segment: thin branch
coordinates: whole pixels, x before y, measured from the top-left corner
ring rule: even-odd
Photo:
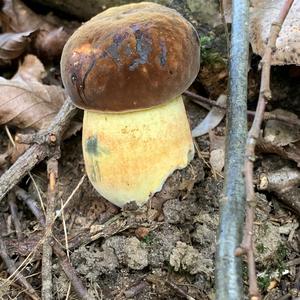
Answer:
[[[272,23],[267,46],[266,46],[264,55],[262,59],[262,70],[260,92],[255,117],[248,135],[246,151],[245,172],[246,196],[246,201],[247,205],[246,210],[246,219],[242,243],[235,253],[238,255],[245,254],[247,255],[249,286],[249,292],[251,299],[261,299],[256,279],[256,274],[253,239],[255,211],[256,200],[253,182],[253,171],[255,159],[255,147],[260,134],[260,130],[267,102],[271,99],[270,80],[270,74],[272,54],[275,50],[276,40],[279,34],[281,27],[290,8],[293,3],[293,0],[286,0],[283,6],[277,21]]]
[[[123,292],[124,296],[128,299],[129,298],[135,298],[144,291],[147,286],[149,286],[149,284],[143,280],[139,280],[141,281],[133,285],[128,288]],[[116,298],[118,298],[117,296]]]
[[[14,193],[12,192],[11,191],[8,195],[8,205],[9,203],[12,219],[14,224],[15,230],[18,240],[21,240],[23,236],[21,225],[18,215],[16,201],[16,197]]]
[[[279,114],[278,113],[264,112],[263,116],[264,120],[276,120],[284,122],[288,124],[298,126],[300,127],[300,119],[298,118],[291,118],[291,117]],[[201,96],[189,91],[185,91],[184,94],[192,98],[193,98],[193,102],[199,105],[203,104],[207,104],[210,106],[216,107],[222,109],[227,110],[227,106],[218,104],[215,100],[212,100],[205,97]],[[247,115],[250,116],[254,117],[256,112],[255,111],[247,110]]]
[[[248,31],[249,21],[249,4],[247,0],[234,0],[232,4],[232,28],[230,57],[229,90],[227,122],[227,131],[225,165],[224,178],[224,195],[221,201],[221,211],[217,245],[216,272],[216,300],[243,299],[242,271],[240,258],[235,256],[235,250],[241,241],[242,229],[244,218],[244,205],[245,201],[243,173],[245,149],[247,133],[247,75],[248,71],[249,37]]]
[[[8,270],[8,273],[11,274],[15,273],[15,277],[18,282],[27,290],[33,300],[38,300],[40,299],[36,292],[31,285],[27,280],[21,273],[22,272],[16,272],[17,270],[14,263],[10,258],[7,253],[7,252],[4,241],[3,242],[2,238],[0,234],[0,255],[2,259],[6,265]]]
[[[189,91],[185,91],[183,94],[192,98],[194,98],[193,100],[194,103],[194,100],[195,99],[199,101],[195,101],[197,104],[201,105],[201,103],[205,104],[209,104],[207,105],[211,106],[226,110],[228,108],[224,105],[222,105],[215,102],[217,101],[201,96]]]
[[[196,299],[189,295],[182,289],[174,283],[171,281],[167,279],[166,278],[165,283],[168,285],[178,293],[178,295],[182,296],[183,297],[188,300],[196,300]]]
[[[59,144],[62,135],[68,126],[71,119],[75,114],[77,110],[69,98],[67,98],[60,110],[56,116],[53,120],[48,129],[40,132],[39,137],[39,144],[34,144],[20,157],[17,160],[0,178],[0,201],[6,195],[8,191],[14,187],[34,166],[43,160],[48,156],[51,156],[53,149],[55,145]]]
[[[59,259],[59,261],[60,265],[72,284],[72,285],[76,292],[80,297],[80,299],[85,300],[94,300],[94,298],[90,295],[80,279],[77,275],[75,270],[68,260],[68,257],[65,252],[61,249],[59,244],[56,241],[53,246],[53,249],[56,255]]]
[[[31,196],[31,195],[24,190],[19,187],[15,187],[14,190],[16,195],[18,199],[24,202],[29,208],[36,218],[40,224],[44,227],[46,223],[43,212],[40,210],[36,202]]]
[[[80,279],[77,275],[75,270],[69,261],[67,256],[65,252],[61,248],[60,244],[53,239],[53,252],[58,258],[59,263],[72,285],[77,294],[80,296],[80,299],[91,300],[95,299],[90,295]],[[30,209],[34,208],[33,212],[35,216],[41,216],[43,215],[39,208],[35,205],[32,205],[32,201],[29,199],[33,200],[27,192],[23,191],[22,194],[21,200],[24,200],[28,207]],[[58,213],[54,219],[59,215],[69,202],[74,194],[79,188],[83,182],[86,176],[83,176],[74,190],[61,208],[60,213]],[[38,220],[43,227],[45,227],[45,223],[44,218],[39,218]]]
[[[48,188],[47,202],[46,219],[46,227],[47,236],[43,244],[42,269],[42,300],[49,300],[53,299],[52,294],[52,252],[53,254],[52,245],[52,227],[54,222],[55,214],[55,204],[57,192],[58,163],[56,159],[52,158],[47,162],[47,169],[49,181]]]

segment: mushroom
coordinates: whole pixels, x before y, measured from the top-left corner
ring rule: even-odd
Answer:
[[[109,9],[97,15],[76,30],[64,47],[61,62],[62,80],[67,91],[76,106],[84,110],[82,145],[86,171],[90,180],[97,191],[108,200],[121,207],[128,202],[134,201],[141,206],[155,193],[161,190],[166,179],[177,169],[184,168],[193,159],[194,149],[189,124],[181,95],[191,84],[197,75],[200,64],[200,48],[198,36],[192,25],[174,10],[154,3],[144,2],[136,4],[130,4]]]

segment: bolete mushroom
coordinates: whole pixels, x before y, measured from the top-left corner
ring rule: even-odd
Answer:
[[[108,200],[121,207],[127,202],[134,201],[140,205],[144,203],[156,192],[160,191],[166,179],[177,169],[186,167],[193,157],[194,151],[189,124],[181,95],[191,84],[199,71],[200,57],[199,39],[193,26],[176,11],[154,3],[143,2],[111,8],[97,15],[80,27],[70,38],[64,48],[61,61],[62,80],[67,91],[76,106],[84,109],[83,132],[83,151],[86,170],[90,180],[98,192]]]

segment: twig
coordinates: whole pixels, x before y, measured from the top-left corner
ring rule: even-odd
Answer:
[[[54,243],[53,248],[54,251],[56,255],[59,259],[59,262],[62,268],[72,284],[73,287],[82,300],[93,300],[94,298],[89,294],[87,290],[84,286],[82,282],[77,275],[75,270],[70,263],[67,256],[63,250],[60,247],[58,243]]]
[[[65,247],[68,259],[69,259],[70,262],[70,258],[69,249],[68,237],[66,224],[64,211],[65,210],[61,209],[61,212],[63,227],[64,231],[65,243]],[[63,202],[61,199],[61,208],[63,207]]]
[[[243,172],[245,149],[247,133],[247,117],[246,113],[247,107],[247,81],[248,65],[249,43],[248,31],[249,21],[249,4],[247,0],[234,0],[232,3],[232,29],[230,59],[229,93],[228,104],[226,146],[223,198],[221,200],[221,211],[217,244],[216,273],[216,300],[243,299],[242,272],[241,263],[241,259],[235,256],[235,250],[238,246],[241,239],[242,227],[244,219],[244,205],[245,201]]]
[[[43,227],[46,224],[44,216],[42,212],[38,207],[35,200],[31,197],[31,195],[24,190],[19,187],[15,187],[14,190],[16,195],[19,200],[24,201],[36,218]]]
[[[8,193],[8,203],[10,207],[11,214],[15,229],[18,240],[21,240],[23,236],[21,225],[18,215],[16,201],[15,195],[13,192],[9,192],[11,193]]]
[[[34,176],[30,173],[32,172],[28,172],[28,174],[36,190],[36,192],[38,196],[38,198],[40,202],[41,207],[43,212],[43,216],[45,216],[46,213],[43,201],[41,194],[40,189],[37,184],[35,178],[34,180]]]
[[[278,300],[289,300],[294,298],[290,298],[293,296],[289,293],[277,299]]]
[[[54,253],[59,259],[59,263],[70,281],[73,287],[76,292],[80,297],[80,299],[86,299],[93,300],[94,298],[90,295],[80,279],[77,275],[75,270],[69,261],[68,257],[65,253],[61,248],[60,244],[54,240],[52,240],[53,244],[52,248],[53,248]],[[25,201],[31,211],[33,209],[35,210],[33,212],[35,216],[42,216],[42,212],[40,210],[36,205],[32,205],[32,199],[27,192],[23,191],[21,199]],[[61,211],[65,208],[71,199],[74,194],[79,188],[83,182],[86,176],[83,176],[74,190],[68,198],[62,207]],[[42,226],[45,226],[44,218],[39,218],[38,220]],[[59,216],[61,212],[53,219],[55,220],[57,216]]]
[[[57,184],[56,180],[58,176],[58,163],[55,158],[51,158],[47,163],[47,169],[49,181],[48,188],[47,204],[46,217],[46,227],[47,236],[43,244],[42,269],[42,300],[49,300],[53,299],[52,294],[52,252],[53,254],[52,247],[52,227],[54,222],[55,214],[55,203],[57,191]]]
[[[33,167],[44,159],[48,156],[51,156],[52,152],[54,146],[60,143],[61,136],[68,126],[71,119],[76,113],[76,109],[69,98],[67,98],[60,110],[56,116],[53,120],[48,129],[40,132],[39,137],[39,144],[34,144],[20,157],[17,160],[0,178],[0,201],[5,196],[7,192],[17,184]]]
[[[166,281],[165,279],[166,284],[167,284],[172,288],[181,296],[188,300],[194,300],[196,299],[186,293],[184,290],[179,287],[174,283],[171,281],[167,279]]]
[[[300,257],[299,257],[297,258],[296,258],[286,263],[287,267],[299,265],[300,263]]]
[[[268,102],[271,98],[270,83],[270,74],[272,53],[275,51],[276,41],[285,18],[294,0],[286,0],[282,8],[277,21],[272,23],[267,46],[266,46],[264,55],[262,59],[262,70],[260,92],[255,117],[248,135],[246,151],[245,172],[246,196],[246,201],[247,205],[246,210],[246,219],[242,243],[235,253],[238,255],[245,254],[247,255],[249,286],[249,293],[252,300],[261,298],[257,284],[255,263],[253,239],[255,211],[256,202],[255,193],[253,185],[253,172],[255,157],[255,147],[260,134],[260,130],[267,101]]]
[[[21,286],[18,284],[14,282],[10,282],[10,285],[14,287],[27,295],[32,299],[34,300],[37,299],[41,299],[39,298],[35,298],[35,295],[33,298],[29,291],[25,289]],[[2,278],[0,282],[3,280]]]
[[[222,109],[227,110],[227,106],[218,104],[215,100],[212,100],[205,97],[201,96],[189,91],[185,91],[184,94],[192,98],[193,98],[193,102],[199,105],[201,105],[201,103],[205,104]],[[284,122],[288,124],[298,126],[300,127],[300,119],[298,118],[293,118],[275,113],[268,112],[264,112],[264,120],[276,120]],[[247,115],[251,116],[255,116],[256,111],[253,111],[247,110]]]
[[[224,105],[222,105],[215,102],[217,101],[209,99],[200,95],[198,95],[194,93],[189,91],[185,91],[183,94],[190,97],[198,100],[194,102],[197,103],[197,104],[201,105],[200,103],[208,104],[209,106],[213,106],[218,108],[226,110],[228,108]],[[194,101],[193,99],[193,103]]]
[[[220,11],[222,19],[222,21],[224,28],[226,39],[226,43],[227,59],[229,56],[230,43],[229,32],[225,16],[224,5],[223,0],[218,1],[220,2]]]
[[[123,293],[127,299],[129,298],[133,298],[135,297],[143,291],[149,284],[143,280],[141,280],[141,281],[131,286],[123,292]]]
[[[32,299],[36,300],[40,299],[36,292],[31,285],[26,279],[20,272],[16,272],[17,269],[14,264],[14,263],[10,258],[7,253],[5,245],[3,240],[2,239],[1,234],[0,237],[0,255],[2,259],[5,263],[7,267],[9,275],[10,274],[16,273],[15,277],[19,283],[28,291]]]
[[[32,172],[28,172],[28,174],[32,181],[34,185],[39,196],[39,200],[40,199],[43,211],[44,213],[45,211],[43,204],[38,188],[34,179],[31,173]],[[15,149],[16,146],[15,142],[10,132],[9,128],[5,125],[5,129],[10,141]],[[16,141],[17,139],[17,134],[15,137]]]

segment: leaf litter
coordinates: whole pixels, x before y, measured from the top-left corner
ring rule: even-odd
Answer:
[[[106,299],[120,298],[127,294],[134,299],[180,299],[183,294],[178,294],[178,290],[195,299],[213,299],[213,257],[215,253],[215,234],[217,230],[219,203],[222,191],[222,177],[212,176],[214,170],[204,167],[202,161],[211,155],[211,163],[214,169],[221,173],[223,168],[224,141],[222,120],[225,114],[224,110],[219,113],[213,108],[206,118],[199,117],[200,108],[187,104],[187,109],[193,123],[193,127],[200,126],[202,135],[195,138],[200,147],[201,158],[195,158],[187,170],[175,174],[168,183],[166,190],[155,196],[159,205],[154,208],[130,212],[122,212],[114,222],[111,217],[119,213],[119,209],[110,204],[93,190],[87,180],[75,195],[65,213],[71,252],[71,261],[83,281],[93,292],[95,281]],[[42,82],[49,72],[40,60],[47,63],[59,53],[65,34],[65,27],[52,17],[39,16],[20,1],[5,1],[1,16],[0,16],[4,34],[22,34],[30,31],[27,43],[21,53],[5,59],[12,61],[18,59],[19,67],[17,73],[10,79],[0,77],[0,125],[8,125],[14,131],[31,129],[35,131],[46,129],[66,98],[63,88],[58,85],[47,85]],[[261,190],[258,196],[260,197],[256,229],[256,240],[259,271],[268,270],[260,275],[261,282],[267,282],[276,271],[278,284],[269,290],[262,290],[271,300],[283,295],[285,290],[292,291],[297,273],[297,267],[287,269],[283,264],[296,258],[299,251],[299,229],[284,231],[289,224],[296,224],[296,216],[281,207],[278,201],[283,194],[276,190],[275,194],[270,193],[265,196]],[[73,191],[84,172],[80,136],[74,136],[63,143],[60,162],[59,185],[59,197],[64,201]],[[22,252],[26,246],[27,253],[35,247],[27,241],[38,240],[42,232],[29,211],[19,203],[20,218],[26,237],[25,241],[18,241],[12,231],[3,226],[1,228],[10,252],[17,256],[27,255]],[[282,126],[273,122],[265,125],[263,136],[270,136],[270,128],[275,129],[275,135],[279,139],[275,147],[299,149],[297,137],[289,135],[288,130],[292,135],[294,128],[288,129],[286,134],[276,134]],[[288,161],[282,159],[280,155],[274,157],[262,152],[258,164],[261,171],[268,169],[271,175],[277,170],[284,170],[283,165],[295,162],[287,156]],[[65,299],[68,289],[68,281],[59,266],[55,262],[53,267],[55,291],[57,299]],[[39,188],[46,193],[47,187],[46,167],[40,166],[34,169],[34,177]],[[78,241],[82,235],[87,237],[92,227],[99,228],[101,238],[94,242],[85,243],[78,247]],[[7,154],[10,155],[7,141],[0,149],[6,149],[8,153],[0,154],[0,164],[1,172],[7,168]],[[56,222],[55,235],[58,240],[64,241],[61,219]],[[21,184],[34,198],[36,192],[32,181]],[[38,289],[42,279],[37,275],[28,278],[33,286]],[[138,286],[141,280],[147,284],[141,292],[132,294],[132,287]],[[7,207],[0,207],[1,214],[6,221],[10,215]],[[29,276],[34,274],[36,270],[29,264],[26,271]],[[13,295],[17,294],[12,286],[3,293]],[[139,227],[146,231],[146,235],[139,235]],[[78,121],[74,134],[82,126]],[[21,57],[28,53],[36,53],[37,57],[31,54]]]
[[[0,124],[2,125],[6,124],[18,127],[19,128],[27,128],[29,127],[38,130],[47,128],[53,118],[56,114],[66,98],[66,95],[62,87],[56,86],[50,86],[46,85],[41,82],[42,75],[45,71],[38,58],[32,55],[25,56],[25,58],[23,63],[16,74],[12,79],[6,79],[0,76]],[[27,73],[26,67],[29,68],[29,72]]]

